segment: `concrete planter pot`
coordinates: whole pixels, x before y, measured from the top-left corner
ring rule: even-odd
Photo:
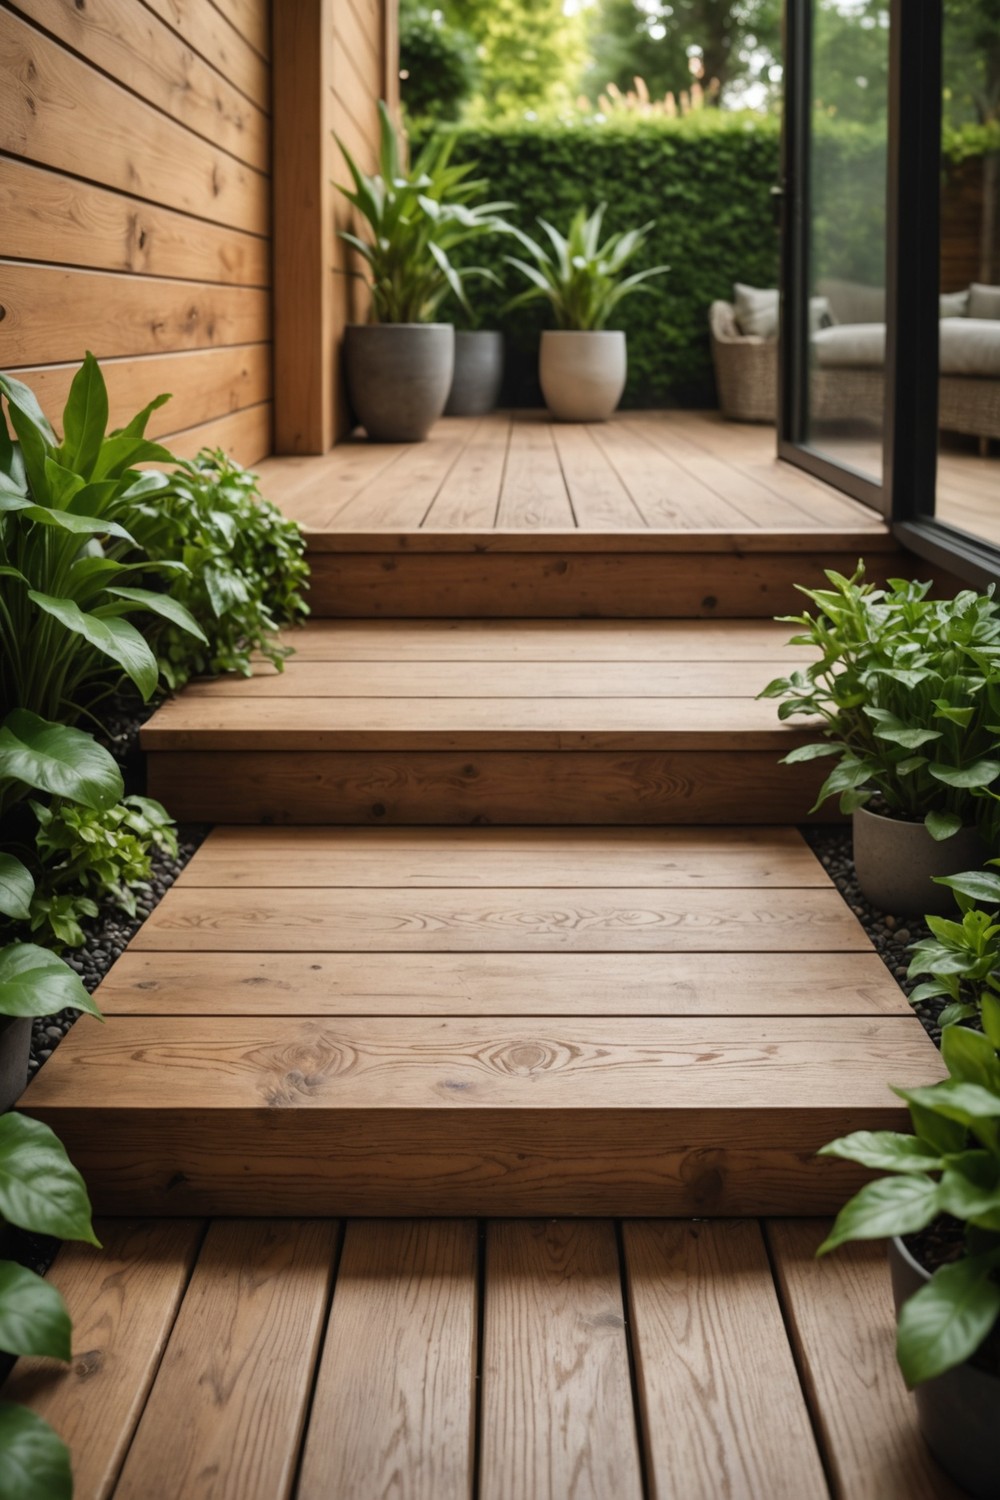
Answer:
[[[544,397],[549,410],[557,420],[571,422],[597,422],[607,420],[617,408],[625,387],[627,371],[626,337],[623,331],[585,331],[545,330],[541,337],[539,376]]]
[[[473,331],[457,330],[455,334],[455,352],[453,381],[445,410],[447,416],[482,416],[494,410],[499,398],[504,372],[504,347],[503,336],[498,330]]]
[[[346,327],[344,354],[349,399],[357,419],[374,442],[413,442],[423,440],[444,411],[452,382],[454,363],[454,328],[449,324],[367,324]]]
[[[943,842],[935,841],[923,825],[883,816],[861,807],[853,813],[853,835],[854,857],[858,881],[864,896],[881,910],[896,915],[949,915],[955,911],[954,898],[949,888],[935,885],[931,877],[955,874],[982,866],[985,852],[976,829],[969,826]]]
[[[914,1393],[921,1432],[931,1452],[948,1474],[976,1500],[995,1500],[1000,1493],[1000,1431],[997,1424],[997,1413],[1000,1409],[1000,1377],[967,1362],[917,1387]],[[897,1317],[903,1304],[930,1280],[930,1273],[914,1259],[899,1237],[889,1241],[889,1262]]]
[[[0,1112],[4,1112],[13,1106],[24,1090],[27,1080],[32,1023],[30,1018],[14,1017],[2,1017],[0,1021]]]

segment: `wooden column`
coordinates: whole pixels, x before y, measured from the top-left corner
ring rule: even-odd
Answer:
[[[330,133],[330,103],[335,0],[286,0],[275,7],[272,46],[273,86],[273,207],[275,452],[311,454],[327,452],[335,438],[337,332],[334,315],[332,144]]]

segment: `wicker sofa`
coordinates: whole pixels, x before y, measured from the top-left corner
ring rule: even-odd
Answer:
[[[712,304],[709,317],[712,350],[721,412],[729,420],[775,424],[777,412],[777,340],[739,332],[733,304],[718,300]],[[825,421],[856,419],[864,414],[879,422],[884,394],[883,370],[876,364],[860,365],[814,366],[810,386],[811,409],[815,417]],[[942,374],[939,381],[939,425],[942,429],[985,439],[1000,438],[1000,377],[966,374]]]

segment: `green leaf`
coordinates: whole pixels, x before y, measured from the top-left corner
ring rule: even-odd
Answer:
[[[125,674],[136,686],[146,703],[155,690],[159,675],[155,657],[142,634],[127,621],[115,618],[103,619],[82,611],[72,599],[58,599],[30,589],[29,598],[43,610],[58,620],[68,630],[84,638],[99,652],[117,663]]]
[[[941,1179],[941,1206],[943,1211],[961,1220],[974,1222],[978,1227],[991,1230],[1000,1229],[1000,1161],[989,1152],[982,1150],[970,1150],[952,1157]]]
[[[34,394],[30,387],[11,376],[0,374],[0,390],[7,398],[13,419],[15,413],[20,414],[33,427],[45,444],[55,446],[55,435]],[[18,425],[17,429],[20,437],[21,429]]]
[[[73,1482],[69,1450],[49,1425],[27,1408],[9,1403],[0,1403],[0,1497],[4,1500],[72,1500]]]
[[[86,732],[47,721],[25,709],[14,709],[0,728],[0,777],[20,782],[34,789],[65,797],[99,811],[120,800],[124,793],[122,775],[113,757]]]
[[[963,820],[959,815],[951,813],[932,811],[927,811],[924,820],[924,825],[931,836],[936,841],[943,841],[953,836],[963,827]]]
[[[859,1131],[824,1146],[818,1154],[853,1161],[874,1170],[914,1173],[925,1173],[941,1169],[941,1156],[916,1137],[888,1131]]]
[[[942,1055],[952,1079],[979,1085],[984,1089],[1000,1095],[1000,1065],[993,1044],[981,1033],[962,1026],[951,1026],[944,1029],[941,1040]]]
[[[961,1152],[965,1146],[967,1134],[965,1127],[960,1123],[940,1115],[920,1103],[909,1100],[908,1105],[914,1130],[920,1139],[942,1155]]]
[[[76,1009],[101,1018],[101,1011],[74,970],[60,958],[49,950],[31,943],[14,943],[0,950],[0,1015],[40,1017],[57,1013],[65,1009]]]
[[[195,619],[184,606],[166,594],[144,589],[119,586],[108,587],[106,592],[111,595],[136,604],[168,620],[179,628],[196,637],[207,645],[207,638]]]
[[[987,902],[1000,906],[1000,876],[985,870],[975,870],[948,876],[932,877],[935,881],[976,901]]]
[[[825,741],[796,747],[783,758],[782,764],[792,764],[811,761],[819,758],[843,753],[842,745]]]
[[[20,860],[10,854],[0,853],[0,914],[18,920],[27,920],[30,916],[30,904],[34,889],[34,880],[27,868]]]
[[[1000,996],[988,989],[984,989],[981,993],[979,1010],[984,1031],[991,1045],[1000,1052]]]
[[[955,767],[937,764],[932,764],[929,768],[930,774],[938,781],[957,789],[977,789],[989,786],[1000,777],[1000,762],[992,760],[981,760],[964,767]]]
[[[105,435],[108,417],[108,396],[103,376],[94,355],[88,351],[81,367],[74,378],[63,415],[63,441],[60,453],[61,461],[86,479],[90,478]]]
[[[0,1349],[9,1354],[48,1357],[68,1362],[71,1358],[71,1321],[63,1299],[57,1288],[27,1268],[9,1261],[0,1261]]]
[[[918,1385],[965,1361],[975,1353],[991,1330],[1000,1314],[1000,1287],[995,1280],[998,1252],[965,1258],[937,1270],[927,1284],[906,1301],[900,1313],[897,1332],[897,1354],[903,1375],[909,1387]]]
[[[928,1176],[909,1175],[883,1179],[867,1184],[840,1211],[830,1233],[817,1252],[822,1255],[850,1240],[883,1238],[914,1232],[927,1226],[939,1213],[939,1185]]]
[[[896,1087],[894,1091],[909,1104],[917,1103],[939,1115],[971,1128],[982,1121],[988,1123],[1000,1117],[1000,1097],[976,1083],[948,1079],[928,1087],[907,1090]]]
[[[55,1134],[43,1123],[14,1112],[0,1116],[0,1215],[9,1222],[29,1231],[100,1246],[92,1227],[91,1208],[85,1185]]]

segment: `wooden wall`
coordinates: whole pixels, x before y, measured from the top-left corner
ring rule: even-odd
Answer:
[[[0,151],[0,323],[0,368],[17,372],[37,389],[47,413],[57,418],[76,364],[89,347],[104,363],[117,425],[159,391],[171,391],[174,399],[155,414],[149,430],[186,456],[205,443],[222,445],[250,464],[272,450],[272,385],[270,281],[270,0],[15,0],[0,11]]]

